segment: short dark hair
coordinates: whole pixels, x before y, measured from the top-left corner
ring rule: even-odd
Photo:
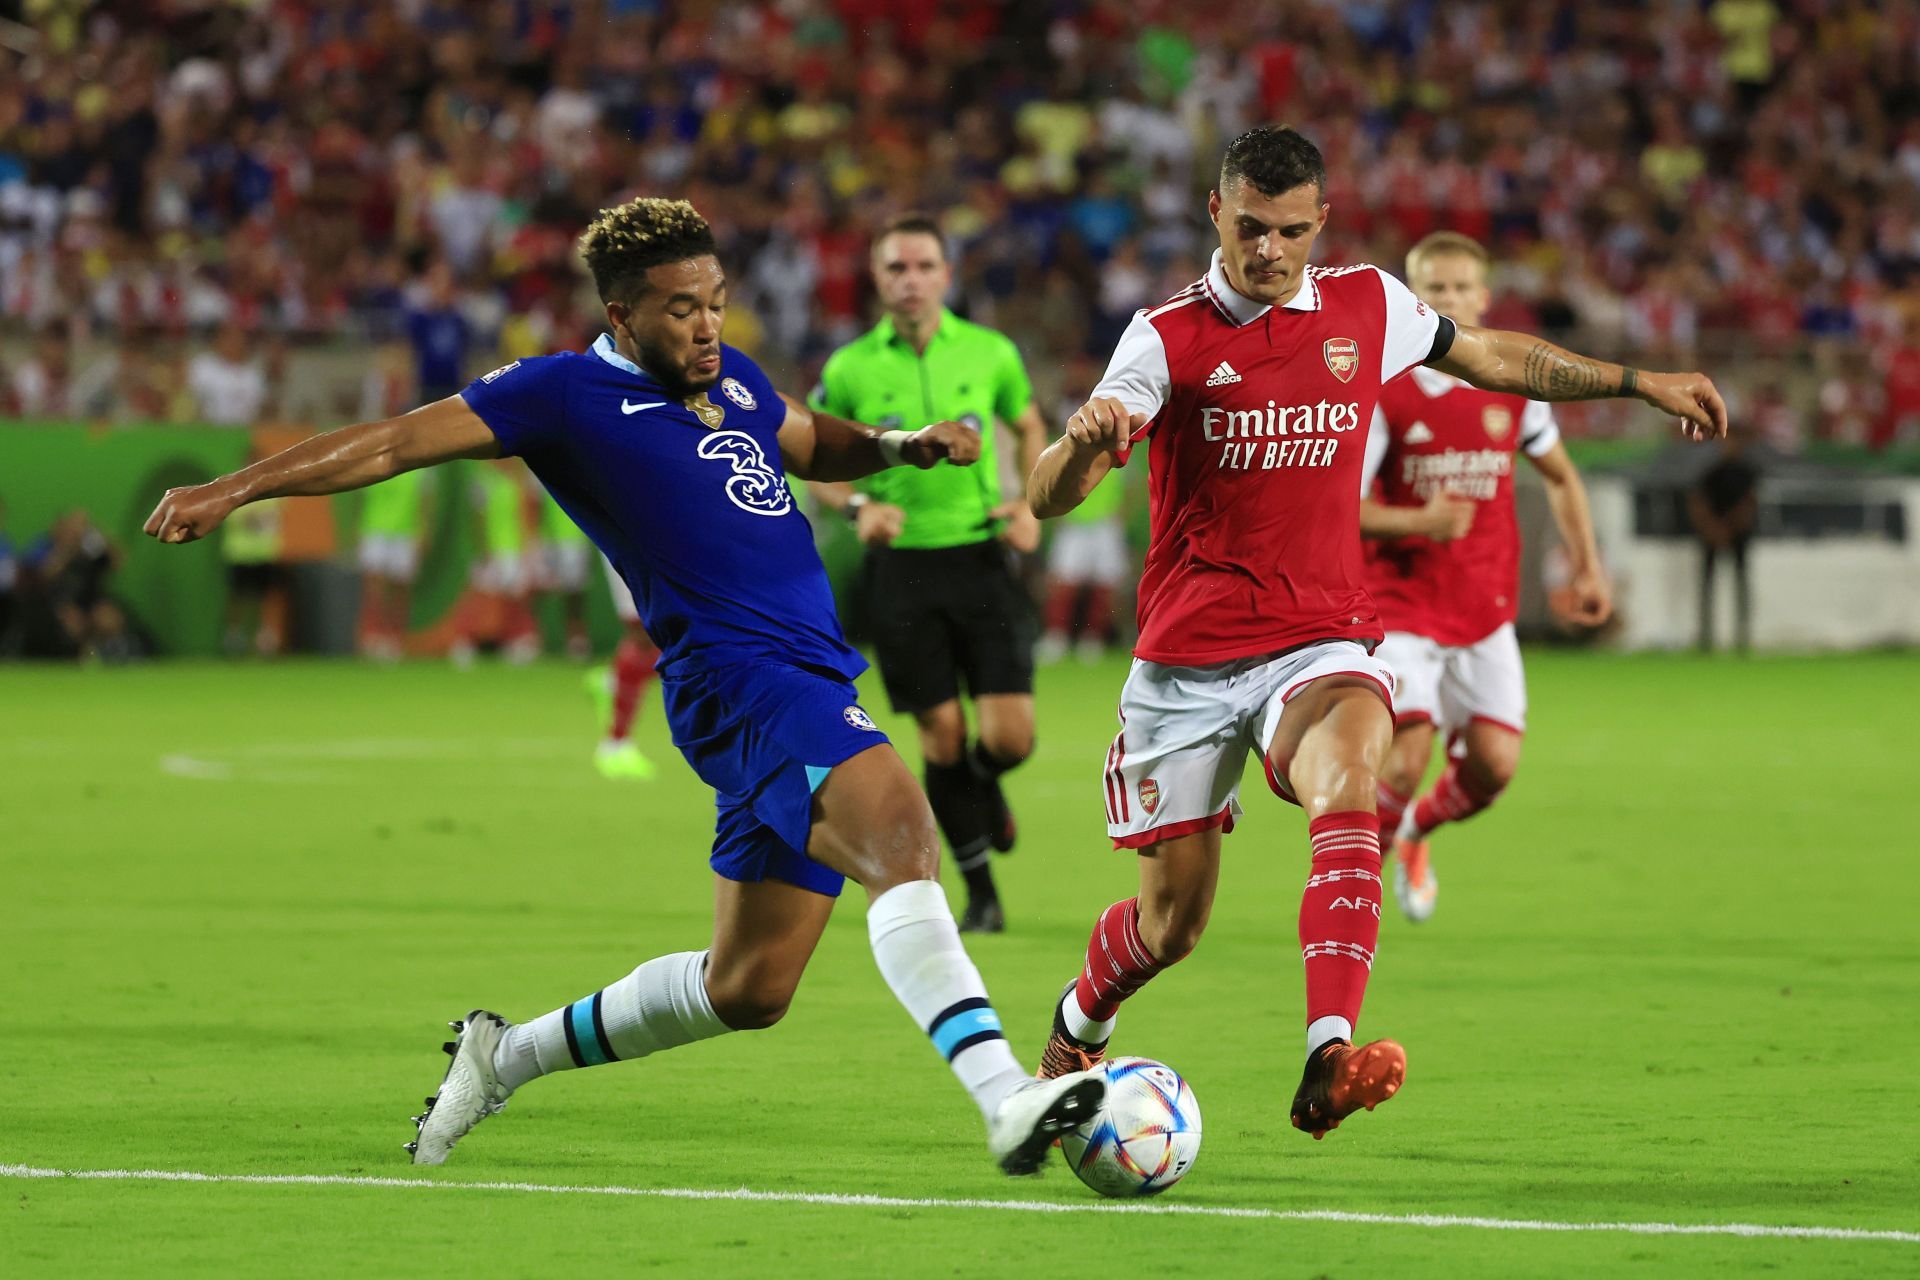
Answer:
[[[918,211],[911,211],[896,215],[883,224],[873,239],[874,249],[887,237],[896,234],[924,234],[932,237],[939,246],[943,262],[947,256],[944,234],[937,220],[930,214]]]
[[[1223,191],[1234,181],[1246,181],[1269,198],[1308,183],[1314,184],[1318,193],[1325,194],[1326,171],[1322,154],[1313,142],[1291,126],[1257,126],[1236,138],[1227,147],[1220,170],[1219,189]]]
[[[578,249],[592,273],[601,300],[629,303],[646,291],[646,271],[657,265],[718,254],[712,228],[688,201],[642,197],[600,212],[579,238]]]

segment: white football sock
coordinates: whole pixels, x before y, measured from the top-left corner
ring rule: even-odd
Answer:
[[[928,1035],[989,1122],[1011,1089],[1030,1078],[1013,1057],[979,974],[964,949],[948,904],[938,881],[920,880],[899,885],[876,898],[868,912],[870,943],[883,978],[917,1024]]]
[[[1069,1035],[1087,1045],[1105,1045],[1110,1039],[1117,1021],[1117,1016],[1103,1020],[1090,1019],[1081,1008],[1077,995],[1077,983],[1064,993],[1060,1006],[1062,1020]]]
[[[1309,1056],[1324,1045],[1336,1039],[1351,1043],[1353,1036],[1353,1025],[1345,1018],[1337,1015],[1329,1015],[1313,1020],[1306,1031]]]
[[[512,1029],[495,1050],[494,1065],[502,1083],[511,1090],[537,1076],[572,1068],[633,1059],[731,1031],[714,1011],[703,983],[707,951],[676,953],[651,960],[600,991]]]

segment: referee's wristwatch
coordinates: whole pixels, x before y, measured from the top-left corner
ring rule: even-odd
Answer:
[[[857,523],[861,510],[872,500],[869,494],[861,493],[854,493],[848,499],[844,507],[842,513],[850,523]]]

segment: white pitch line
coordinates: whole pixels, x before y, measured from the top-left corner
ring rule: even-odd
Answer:
[[[974,1209],[1029,1213],[1108,1213],[1538,1232],[1596,1232],[1653,1235],[1807,1239],[1920,1244],[1920,1232],[1732,1223],[1690,1224],[1660,1222],[1570,1222],[1427,1214],[1400,1215],[1329,1210],[1288,1210],[1150,1202],[1057,1202],[960,1198],[913,1198],[865,1194],[781,1192],[734,1189],[648,1188],[489,1181],[462,1182],[371,1176],[214,1174],[165,1170],[69,1170],[0,1163],[0,1177],[59,1179],[430,1189],[614,1196],[704,1201],[734,1201],[865,1208]]]

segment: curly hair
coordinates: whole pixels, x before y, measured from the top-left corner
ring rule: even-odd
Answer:
[[[688,201],[641,196],[616,207],[602,210],[578,239],[578,250],[593,275],[601,300],[630,303],[646,291],[646,271],[655,266],[718,253],[711,226]]]
[[[1282,126],[1258,126],[1235,138],[1228,146],[1222,160],[1218,189],[1223,191],[1234,181],[1246,181],[1265,196],[1271,197],[1308,183],[1314,184],[1318,192],[1324,193],[1327,179],[1323,157],[1316,145],[1292,127]]]

